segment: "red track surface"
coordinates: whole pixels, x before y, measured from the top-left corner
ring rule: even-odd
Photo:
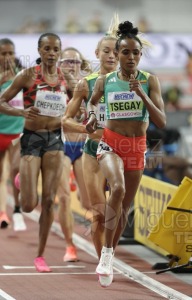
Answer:
[[[74,300],[88,299],[93,300],[125,300],[123,299],[138,300],[165,299],[164,297],[154,292],[120,273],[115,270],[114,281],[109,288],[103,288],[99,285],[95,271],[98,260],[89,254],[78,248],[79,262],[73,263],[64,263],[62,259],[65,251],[65,240],[60,236],[52,232],[50,233],[45,253],[46,260],[49,266],[52,266],[52,273],[43,274],[36,271],[33,265],[33,261],[36,255],[38,235],[38,223],[26,217],[25,218],[27,225],[27,231],[15,233],[11,227],[7,229],[0,230],[0,291],[0,300],[4,299],[29,300],[59,300],[63,299]],[[120,246],[118,246],[115,255],[118,259],[141,272],[150,272],[146,275],[186,295],[192,295],[192,287],[177,279],[170,273],[158,275],[151,273],[151,265],[125,250]],[[75,233],[87,241],[91,241],[90,236],[86,236],[87,228],[82,224],[75,224]],[[5,266],[14,266],[18,268],[6,269]],[[10,296],[3,296],[3,291]]]

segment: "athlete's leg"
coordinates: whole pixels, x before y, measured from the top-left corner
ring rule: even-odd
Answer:
[[[8,172],[7,167],[9,167],[8,164],[8,159],[4,152],[0,152],[0,189],[1,193],[0,198],[0,228],[5,228],[9,225],[10,221],[6,211],[7,211],[7,197],[8,195],[7,186]]]
[[[108,182],[110,188],[110,192],[108,200],[106,205],[105,216],[105,224],[104,237],[104,241],[99,262],[96,271],[99,275],[99,280],[102,286],[104,282],[104,284],[108,286],[112,283],[113,277],[113,265],[114,247],[113,249],[115,235],[119,222],[122,211],[122,204],[125,194],[124,168],[124,165],[122,160],[118,155],[113,152],[103,153],[99,160],[100,168]],[[107,282],[105,281],[107,277]]]
[[[78,190],[80,198],[80,202],[81,202],[83,208],[87,210],[90,210],[91,206],[90,199],[89,199],[85,183],[82,166],[82,156],[80,157],[74,161],[73,168],[75,176],[76,181],[78,186]]]
[[[13,188],[13,193],[15,205],[17,207],[21,206],[20,205],[19,198],[18,200],[19,191],[15,186],[14,181],[15,177],[19,171],[20,157],[20,143],[15,144],[17,145],[10,145],[9,149],[8,149],[10,165],[10,175],[11,181]]]
[[[120,216],[122,212],[122,204],[125,194],[124,168],[123,161],[119,156],[112,152],[113,153],[107,153],[103,154],[99,161],[100,168],[102,172],[107,179],[110,187],[110,194],[107,202],[105,214],[105,247],[109,248],[113,248],[113,241],[118,223],[119,223]]]
[[[125,195],[122,204],[122,211],[118,224],[115,234],[113,242],[113,248],[115,249],[118,244],[120,238],[124,230],[127,223],[128,217],[128,212],[132,201],[133,201],[137,191],[142,175],[143,171],[142,170],[139,170],[135,171],[126,171],[124,172],[125,184]]]
[[[21,157],[20,162],[20,167],[19,171],[20,175],[20,198],[22,210],[25,212],[30,212],[36,207],[38,203],[38,199],[37,186],[39,176],[41,165],[41,158],[36,156],[29,155],[25,155]]]
[[[5,212],[6,210],[7,192],[7,183],[6,172],[5,168],[6,168],[5,154],[6,152],[4,151],[0,151],[0,188],[1,192],[0,203],[0,212]]]
[[[59,207],[58,211],[59,219],[61,226],[63,234],[64,234],[67,246],[74,246],[72,239],[74,221],[73,216],[71,209],[71,202],[70,189],[69,180],[71,168],[71,161],[69,157],[65,155],[64,156],[64,160],[62,174],[59,186],[57,191],[57,195],[59,199]]]
[[[92,208],[92,212],[93,216],[92,217],[91,232],[93,241],[98,257],[100,257],[102,248],[104,241],[105,212],[106,198],[105,190],[106,180],[101,171],[98,163],[96,158],[88,154],[83,153],[82,159],[83,165],[83,170],[84,178],[87,190],[88,196],[90,200]]]
[[[20,159],[20,144],[18,141],[18,143],[10,145],[8,150],[10,166],[10,177],[12,185],[13,191],[14,204],[13,217],[13,227],[15,231],[21,231],[26,230],[26,224],[25,224],[23,216],[20,209],[19,190],[15,185],[15,178],[19,171]]]
[[[39,222],[40,226],[39,233],[39,238],[38,257],[43,255],[48,236],[48,234],[54,218],[54,212],[53,207],[54,201],[59,184],[63,168],[63,155],[64,157],[63,151],[53,151],[47,152],[43,155],[41,163],[42,179],[42,199],[41,204],[42,208],[40,217]]]

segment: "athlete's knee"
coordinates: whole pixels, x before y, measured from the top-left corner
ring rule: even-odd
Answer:
[[[111,186],[110,187],[111,192],[113,195],[113,196],[118,198],[119,199],[123,199],[125,195],[125,187],[123,183],[121,182],[117,182]]]
[[[101,203],[102,204],[96,204],[92,206],[92,216],[93,222],[97,222],[102,223],[105,221],[105,204]]]
[[[67,208],[70,204],[70,194],[65,192],[61,195],[59,195],[59,205],[62,206],[63,209]]]
[[[100,214],[92,216],[91,231],[93,233],[97,231],[97,228],[105,227],[105,216],[101,215],[103,214]]]
[[[33,209],[37,206],[38,200],[36,197],[32,198],[26,197],[28,198],[23,198],[22,195],[20,199],[21,205],[23,212],[29,213],[33,211]]]
[[[90,210],[91,209],[91,205],[90,202],[80,200],[83,208],[86,210]]]
[[[53,211],[54,207],[54,201],[55,197],[53,197],[50,195],[45,195],[47,196],[43,196],[42,199],[41,203],[42,207],[42,209],[48,213]]]
[[[10,169],[11,174],[15,177],[19,171],[19,167],[18,164],[12,163]]]
[[[81,193],[79,189],[78,188],[77,194],[77,198],[80,202],[82,206],[82,208],[86,210],[90,210],[91,208],[91,204],[89,199],[86,193]]]

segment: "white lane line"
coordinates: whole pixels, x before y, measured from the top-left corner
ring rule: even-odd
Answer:
[[[22,269],[35,269],[35,267],[33,266],[15,266],[3,265],[2,267],[6,270]],[[59,269],[82,269],[86,267],[84,266],[78,266],[72,265],[68,265],[66,266],[48,266],[52,269],[56,269],[54,268]]]
[[[40,275],[38,276],[54,275],[82,275],[80,276],[85,275],[92,275],[96,276],[96,273],[94,272],[81,272],[83,273],[77,272],[69,272],[71,273],[67,272],[58,273],[50,272],[46,272],[38,273],[40,272],[36,272],[32,273],[0,273],[0,276],[29,276],[36,276]],[[117,272],[119,273],[114,272],[114,275],[121,275],[121,273]],[[0,299],[1,300],[1,297]]]
[[[16,299],[12,297],[5,292],[1,289],[0,290],[0,300],[16,300]]]
[[[192,298],[173,289],[168,287],[165,285],[153,279],[133,268],[116,258],[114,258],[114,268],[125,276],[134,281],[162,296],[168,299],[173,300],[191,300]],[[85,252],[92,256],[97,258],[96,252],[94,247],[92,243],[89,242],[80,236],[76,234],[73,234],[74,244]],[[56,222],[53,222],[51,229],[51,231],[55,233],[59,236],[64,238],[64,236],[62,232],[61,231],[60,224]],[[37,222],[39,221],[40,213],[39,211],[35,210],[34,211],[30,213],[26,213],[25,215],[31,219]]]
[[[191,297],[190,297],[171,288],[151,278],[128,265],[120,260],[116,258],[114,258],[114,269],[119,272],[126,277],[140,284],[153,291],[159,295],[168,299],[177,300],[191,300]],[[97,257],[95,249],[92,243],[89,242],[80,236],[76,234],[73,235],[74,242],[76,245],[78,247],[89,254],[94,257]],[[54,222],[52,226],[51,230],[60,236],[64,236],[63,235],[60,229],[60,225],[56,222]]]
[[[96,276],[96,273],[94,272],[82,272],[84,273],[76,272],[69,272],[71,273],[67,272],[58,273],[50,272],[46,272],[38,273],[40,272],[35,272],[33,273],[0,273],[0,276],[36,276],[40,275],[38,276],[55,275],[82,275],[80,276],[85,275],[92,275]],[[0,299],[1,300],[1,297]]]

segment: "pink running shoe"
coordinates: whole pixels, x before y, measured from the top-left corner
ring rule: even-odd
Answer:
[[[10,221],[6,213],[7,212],[0,212],[0,228],[2,229],[7,228],[10,223]]]
[[[64,262],[74,262],[78,261],[76,248],[74,246],[70,246],[66,248],[66,252],[63,258]]]
[[[15,186],[19,191],[20,189],[20,173],[17,173],[16,177],[15,175],[14,182]]]
[[[70,175],[69,182],[71,191],[74,192],[72,191],[76,191],[77,187],[76,185],[75,176],[73,170],[71,170]]]
[[[40,272],[51,272],[51,270],[46,263],[44,257],[36,257],[34,260],[34,264],[36,268],[37,271]]]

